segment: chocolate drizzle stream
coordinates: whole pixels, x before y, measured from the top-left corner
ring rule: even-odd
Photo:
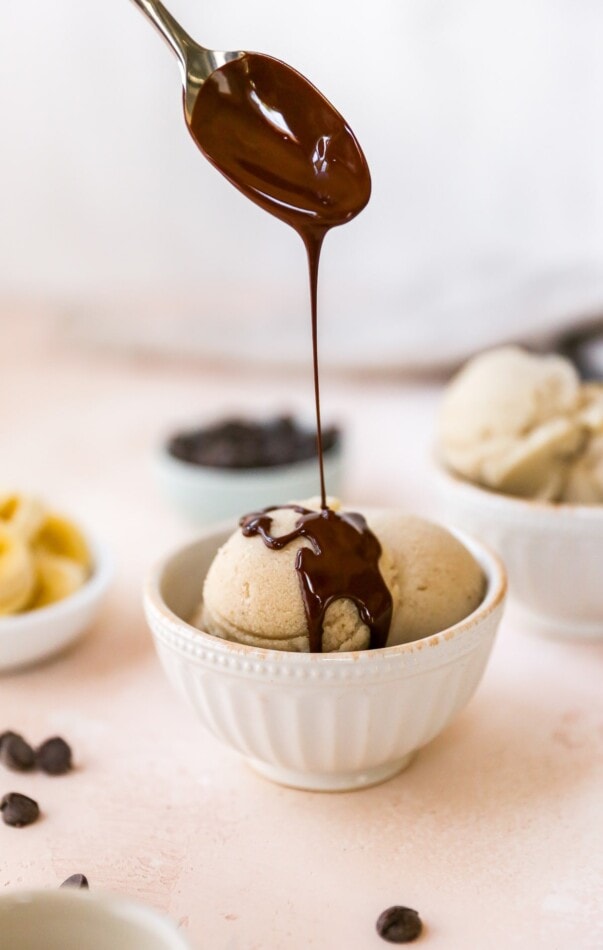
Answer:
[[[271,534],[272,519],[270,513],[280,508],[276,506],[244,516],[239,522],[245,536],[259,535],[268,548],[279,550],[297,540],[306,539],[312,547],[300,547],[297,552],[295,564],[300,583],[308,627],[310,652],[322,652],[323,627],[325,614],[330,604],[337,599],[347,598],[356,605],[360,617],[370,630],[370,649],[381,648],[386,645],[392,614],[392,597],[379,571],[380,543],[369,529],[362,514],[347,512],[338,513],[326,508],[319,511],[310,510],[298,505],[279,506],[292,510],[300,515],[292,532],[276,537]]]
[[[260,54],[248,53],[213,72],[200,88],[188,126],[193,139],[210,162],[248,198],[295,229],[303,240],[307,254],[311,299],[313,370],[321,498],[320,512],[293,506],[300,516],[293,531],[283,537],[272,537],[270,509],[246,516],[240,521],[245,536],[259,534],[267,546],[277,550],[298,539],[306,539],[311,546],[298,548],[296,563],[307,618],[311,652],[322,652],[323,620],[330,602],[345,597],[356,603],[362,621],[369,627],[372,648],[385,646],[392,613],[392,599],[377,566],[382,549],[360,514],[336,513],[328,508],[324,474],[318,362],[317,286],[320,256],[324,237],[330,229],[349,221],[363,209],[370,198],[371,184],[367,163],[356,139],[341,115],[304,77],[280,61]]]
[[[210,75],[201,88],[193,109],[189,129],[197,145],[214,166],[251,200],[295,229],[303,240],[307,253],[311,294],[314,385],[322,509],[327,508],[323,461],[318,366],[317,313],[317,284],[321,248],[327,230],[349,221],[363,209],[370,197],[371,183],[367,163],[355,137],[343,118],[315,87],[289,66],[268,56],[248,52],[241,59],[233,60]]]

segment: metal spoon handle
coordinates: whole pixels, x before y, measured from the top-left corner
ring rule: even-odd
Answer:
[[[181,26],[159,0],[132,0],[149,19],[175,52],[180,62],[183,72],[183,76],[186,78],[187,64],[191,50],[199,46]]]
[[[245,55],[243,51],[217,51],[206,48],[191,38],[159,0],[132,0],[142,11],[164,38],[176,54],[180,64],[184,91],[184,109],[186,120],[190,125],[193,110],[199,90],[207,78],[217,69],[229,62]]]

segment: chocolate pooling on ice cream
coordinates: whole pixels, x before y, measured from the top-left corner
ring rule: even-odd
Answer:
[[[299,579],[308,628],[310,652],[322,652],[323,623],[328,606],[337,599],[346,598],[354,603],[361,619],[370,630],[370,649],[385,647],[390,626],[393,606],[392,596],[379,571],[379,561],[382,551],[379,541],[369,529],[363,516],[357,513],[337,512],[325,507],[318,511],[295,505],[271,507],[245,516],[239,521],[244,536],[259,535],[267,547],[278,550],[296,541],[306,539],[311,547],[300,546],[297,552],[295,566]],[[279,536],[271,535],[272,519],[270,513],[280,508],[293,509],[299,516],[292,532]]]

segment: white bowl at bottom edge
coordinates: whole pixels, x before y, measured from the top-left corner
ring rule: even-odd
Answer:
[[[197,604],[205,574],[217,550],[234,528],[221,526],[171,555],[150,574],[144,589],[145,612],[161,662],[172,685],[185,698],[209,731],[247,760],[260,773],[277,782],[302,789],[332,791],[362,788],[381,782],[405,768],[415,752],[439,734],[471,698],[483,674],[503,611],[507,579],[500,559],[481,544],[459,532],[459,536],[481,564],[488,582],[484,601],[469,617],[440,633],[411,643],[370,651],[322,654],[294,653],[255,648],[219,639],[190,625],[182,618],[190,617]]]
[[[174,923],[148,907],[114,895],[70,890],[66,888],[53,891],[16,891],[0,896],[0,947],[12,950],[190,950],[189,945],[178,932]]]

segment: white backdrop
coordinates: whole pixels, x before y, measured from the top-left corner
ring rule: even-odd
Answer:
[[[603,298],[603,6],[598,0],[307,0],[303,4],[269,0],[172,0],[171,9],[195,37],[210,47],[261,49],[293,64],[318,85],[347,117],[365,149],[373,175],[372,203],[355,222],[331,235],[325,247],[322,287],[324,354],[329,362],[423,364],[455,357],[499,337],[557,326],[596,309]],[[0,295],[43,297],[71,310],[80,331],[99,336],[221,353],[226,345],[294,361],[307,358],[307,302],[302,250],[296,235],[240,197],[198,154],[182,122],[178,65],[168,49],[129,0],[0,0]],[[344,288],[344,307],[335,307],[334,292]]]

